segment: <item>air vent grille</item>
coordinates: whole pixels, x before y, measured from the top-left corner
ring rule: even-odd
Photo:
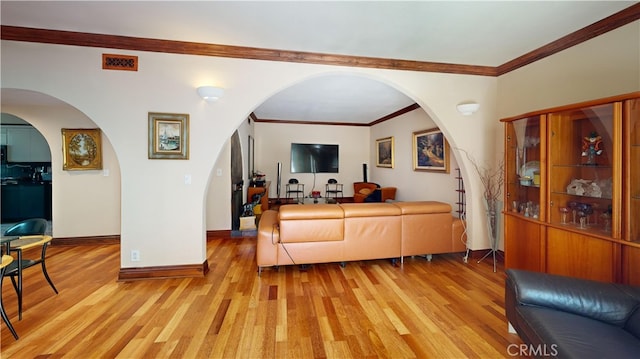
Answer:
[[[111,54],[103,54],[102,59],[102,69],[114,70],[137,71],[138,69],[138,57],[136,56],[117,55]]]

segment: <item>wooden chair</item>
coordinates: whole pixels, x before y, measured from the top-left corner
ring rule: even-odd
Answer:
[[[39,218],[25,220],[16,224],[5,231],[4,236],[19,236],[19,239],[11,242],[10,251],[17,253],[17,260],[7,267],[3,275],[10,276],[18,297],[18,305],[19,319],[22,320],[22,271],[40,263],[44,277],[57,295],[58,291],[52,281],[47,271],[45,262],[46,256],[46,250],[52,239],[50,235],[45,235],[47,224],[47,220]],[[40,257],[33,259],[23,259],[23,254],[27,249],[41,247]]]

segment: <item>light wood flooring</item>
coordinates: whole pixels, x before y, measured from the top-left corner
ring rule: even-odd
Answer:
[[[2,288],[5,307],[20,337],[16,342],[2,323],[0,348],[2,358],[235,358],[509,358],[508,345],[522,343],[516,335],[508,333],[504,310],[504,273],[501,265],[495,274],[489,258],[479,264],[472,260],[465,264],[460,255],[434,255],[432,263],[420,257],[406,258],[403,266],[393,266],[386,260],[351,262],[343,269],[337,264],[316,264],[305,270],[295,266],[266,269],[259,278],[255,264],[255,238],[246,237],[208,240],[209,273],[205,278],[165,279],[130,282],[116,282],[119,265],[119,245],[53,246],[49,248],[47,261],[50,274],[60,293],[56,295],[46,282],[38,266],[25,271],[23,320],[18,322],[16,298],[10,280],[5,280]]]

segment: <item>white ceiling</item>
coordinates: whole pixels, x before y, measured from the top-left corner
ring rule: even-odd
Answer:
[[[0,22],[5,25],[196,42],[309,52],[485,66],[498,66],[637,3],[638,1],[238,1],[4,1],[0,2]],[[258,119],[277,119],[299,121],[369,123],[415,102],[386,85],[359,76],[331,76],[307,81],[287,89],[269,99],[254,111]]]

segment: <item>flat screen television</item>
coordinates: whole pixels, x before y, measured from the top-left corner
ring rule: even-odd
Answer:
[[[311,144],[291,143],[291,173],[338,173],[339,167],[339,145],[335,144]]]

